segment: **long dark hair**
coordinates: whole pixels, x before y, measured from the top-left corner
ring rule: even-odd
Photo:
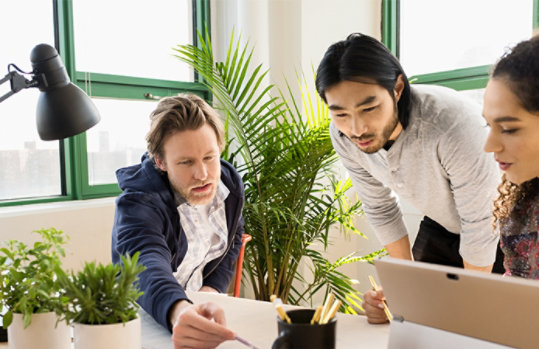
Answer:
[[[332,86],[342,81],[349,81],[366,82],[360,78],[368,78],[375,81],[389,92],[390,96],[394,96],[394,90],[399,74],[403,77],[404,88],[398,103],[398,118],[403,128],[407,127],[409,118],[410,100],[410,85],[399,61],[381,42],[369,36],[359,33],[353,33],[348,36],[346,40],[339,41],[328,48],[317,70],[316,79],[316,87],[319,95],[326,103],[325,91]]]

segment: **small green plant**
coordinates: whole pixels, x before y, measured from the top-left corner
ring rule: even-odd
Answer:
[[[22,313],[25,329],[31,322],[32,314],[55,311],[61,303],[59,292],[60,288],[57,278],[57,272],[61,267],[61,258],[66,255],[62,246],[67,242],[67,236],[61,231],[54,228],[33,231],[41,236],[41,241],[37,241],[31,246],[17,240],[9,240],[0,250],[0,303],[8,309],[3,318],[3,327],[6,328],[12,323],[13,313]]]
[[[92,262],[85,263],[83,270],[76,273],[60,273],[59,280],[60,284],[63,289],[63,308],[60,315],[67,322],[74,322],[84,324],[104,324],[125,323],[136,318],[139,306],[136,301],[142,293],[138,288],[137,282],[139,273],[146,268],[138,263],[139,251],[132,256],[121,256],[122,264],[116,264],[109,263],[105,265]]]

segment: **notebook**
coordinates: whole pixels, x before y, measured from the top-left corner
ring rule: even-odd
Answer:
[[[408,261],[387,257],[374,262],[379,279],[395,322],[408,322],[507,346],[521,348],[539,348],[539,281],[491,274],[426,263]]]

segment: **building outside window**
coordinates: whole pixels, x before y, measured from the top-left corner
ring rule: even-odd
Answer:
[[[71,79],[91,97],[101,114],[101,121],[85,133],[60,141],[40,141],[34,121],[38,89],[23,90],[0,103],[0,206],[110,196],[117,195],[120,191],[116,183],[115,170],[139,162],[146,148],[145,137],[149,127],[149,115],[160,97],[184,93],[194,93],[209,99],[209,94],[189,67],[174,57],[172,48],[180,44],[196,44],[196,31],[204,32],[209,21],[209,10],[207,0],[156,0],[150,4],[143,0],[87,1],[71,0],[30,1],[22,0],[3,3],[3,13],[18,14],[5,17],[0,23],[0,31],[14,35],[4,35],[2,52],[0,56],[0,69],[5,69],[10,62],[27,72],[31,71],[30,53],[35,44],[44,43],[57,47]],[[32,23],[31,30],[16,30],[25,23]],[[8,83],[1,86],[0,96],[9,91]],[[8,74],[6,69],[0,75]]]

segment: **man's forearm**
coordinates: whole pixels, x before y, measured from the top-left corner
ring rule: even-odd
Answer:
[[[386,250],[391,257],[409,260],[412,260],[412,256],[410,248],[410,244],[409,239],[407,235],[402,238],[389,244],[385,245]]]

